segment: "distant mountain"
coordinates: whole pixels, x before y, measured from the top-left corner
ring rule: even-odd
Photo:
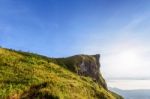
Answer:
[[[139,90],[141,89],[137,90],[123,90],[116,88],[109,88],[110,90],[116,92],[121,95],[126,99],[150,99],[150,90]]]
[[[121,96],[115,93],[108,90],[107,85],[101,74],[99,70],[100,69],[100,65],[99,60],[100,55],[77,55],[65,58],[50,58],[36,54],[13,50],[4,48],[0,48],[0,99],[123,99]]]

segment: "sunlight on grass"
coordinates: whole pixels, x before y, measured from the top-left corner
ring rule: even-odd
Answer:
[[[116,99],[114,94],[100,86],[96,83],[90,78],[89,77],[79,76],[75,73],[68,70],[63,62],[66,60],[62,60],[57,64],[58,60],[53,59],[42,56],[35,54],[23,52],[19,52],[17,51],[0,48],[0,98],[4,99],[6,98],[10,98],[14,97],[14,99],[20,98],[25,99],[34,98],[32,97],[37,98],[42,99],[40,98],[57,99],[101,99],[99,98],[106,99]],[[70,59],[69,61],[71,63],[67,63],[72,64]],[[61,67],[60,64],[64,64]]]

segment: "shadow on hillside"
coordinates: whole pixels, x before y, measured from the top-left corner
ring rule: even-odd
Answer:
[[[5,81],[0,81],[0,83],[13,84],[17,84],[15,85],[20,84],[27,84],[28,82],[29,81],[21,80],[23,81],[19,80],[18,81],[16,80],[3,80]]]
[[[40,89],[45,88],[47,86],[47,82],[37,85],[35,85],[31,87],[30,88],[29,90],[23,93],[20,97],[22,99],[59,99],[59,97],[57,96],[52,95],[49,93],[45,91],[46,92],[41,92]]]

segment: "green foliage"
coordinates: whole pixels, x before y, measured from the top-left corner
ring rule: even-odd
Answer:
[[[30,53],[8,49],[0,48],[0,99],[20,99],[18,98],[25,99],[77,99],[123,99],[117,97],[121,97],[116,94],[112,93],[109,91],[100,86],[91,79],[92,78],[80,76],[70,71],[73,71],[77,68],[72,68],[74,62],[77,62],[81,59],[77,59],[73,60],[69,58],[65,59],[58,59],[50,58],[43,56],[31,53]]]

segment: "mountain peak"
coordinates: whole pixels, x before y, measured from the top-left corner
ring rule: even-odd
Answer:
[[[78,55],[75,55],[70,57],[58,59],[58,61],[62,61],[67,68],[78,74],[78,75],[91,77],[93,80],[94,81],[98,83],[98,84],[102,86],[106,89],[107,89],[107,86],[104,79],[103,78],[100,72],[100,54],[93,55],[89,55],[82,54]]]

